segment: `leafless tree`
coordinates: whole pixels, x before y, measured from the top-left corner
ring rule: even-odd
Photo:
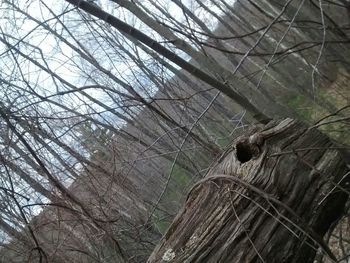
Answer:
[[[252,261],[301,262],[346,260],[349,256],[348,204],[347,204],[349,169],[345,162],[348,155],[349,129],[349,6],[346,1],[303,0],[269,1],[187,0],[161,1],[157,0],[133,1],[120,0],[100,1],[66,0],[50,4],[42,0],[24,1],[4,0],[1,7],[3,24],[0,28],[1,82],[0,123],[1,201],[0,206],[1,252],[8,261],[71,262],[144,262],[151,254],[150,263],[165,260],[204,262]],[[268,122],[287,117],[305,120],[308,126],[297,121]],[[215,226],[206,238],[200,238],[204,225]],[[282,192],[309,193],[288,199]],[[290,185],[278,177],[276,171],[287,174]],[[186,205],[166,232],[184,200]],[[260,123],[254,131],[246,131],[246,125]],[[263,183],[268,174],[274,174],[275,181]],[[298,178],[299,174],[315,179],[311,182]],[[228,253],[232,245],[237,251]],[[322,130],[327,136],[321,135],[316,129]],[[243,173],[248,179],[239,177]]]

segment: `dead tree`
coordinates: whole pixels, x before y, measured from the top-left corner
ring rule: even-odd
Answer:
[[[312,262],[318,249],[332,260],[336,259],[322,238],[332,224],[341,216],[349,191],[349,171],[338,150],[326,135],[313,128],[309,128],[300,122],[288,119],[278,122],[274,122],[253,129],[248,133],[237,138],[204,179],[195,184],[188,194],[185,204],[150,257],[148,262],[296,262]]]

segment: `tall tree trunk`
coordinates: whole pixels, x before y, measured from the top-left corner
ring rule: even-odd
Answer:
[[[75,0],[66,0],[66,1],[92,15],[103,20],[124,34],[130,35],[131,37],[149,47],[156,52],[163,56],[189,73],[202,81],[215,88],[230,98],[238,104],[247,110],[248,113],[254,118],[261,123],[265,123],[270,119],[263,111],[259,109],[246,97],[242,95],[225,82],[218,80],[199,68],[193,65],[160,44],[150,37],[133,27],[120,20],[116,17],[110,14],[105,12],[87,1]],[[208,64],[206,59],[198,53],[198,54],[204,61],[195,58],[198,62],[205,65]],[[182,46],[186,45],[190,48],[184,41],[180,40],[181,43],[176,43],[179,41],[174,41],[173,44]],[[121,2],[112,0],[119,4],[128,5],[132,2]],[[216,64],[210,69],[214,69],[221,66]],[[261,93],[260,101],[264,100]],[[142,10],[137,9],[139,12],[143,14]],[[142,20],[142,15],[137,16]],[[159,22],[152,21],[152,24],[157,23]],[[239,80],[235,78],[235,82],[239,82]],[[267,108],[270,104],[268,102],[266,106]],[[165,34],[163,31],[161,35]],[[285,111],[281,110],[280,113]],[[223,71],[228,72],[223,69]],[[277,111],[276,114],[278,116]]]
[[[165,235],[150,257],[148,262],[308,262],[313,262],[317,249],[321,249],[330,259],[336,260],[322,238],[332,223],[341,216],[349,190],[349,172],[341,155],[328,137],[315,129],[309,128],[297,121],[286,119],[280,122],[272,122],[265,126],[256,127],[246,134],[236,139],[231,146],[211,170],[206,177],[193,186],[188,195],[184,206],[175,219]]]

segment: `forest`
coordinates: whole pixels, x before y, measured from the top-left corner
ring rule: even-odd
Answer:
[[[211,263],[252,262],[263,263],[350,263],[350,0],[0,0],[0,262],[106,263],[181,262]]]

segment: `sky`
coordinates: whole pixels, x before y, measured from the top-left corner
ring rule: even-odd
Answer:
[[[86,66],[77,55],[71,48],[46,31],[35,22],[25,18],[21,14],[7,10],[4,1],[0,3],[0,31],[7,34],[6,40],[19,49],[51,68],[53,72],[66,81],[78,87],[93,83],[78,69]],[[0,43],[0,58],[1,78],[11,79],[11,74],[15,71],[19,74],[17,66],[20,66],[23,75],[29,83],[36,87],[35,91],[44,96],[49,96],[66,89],[63,85],[59,84],[52,79],[50,75],[44,72],[24,58],[18,58],[18,64],[13,63],[13,55],[6,45]],[[68,37],[63,28],[53,17],[62,13],[68,6],[65,1],[18,0],[18,5],[36,19],[44,21],[49,25]],[[100,0],[98,4],[105,10],[144,31],[148,28],[131,14],[120,8],[116,8],[115,4],[108,0]],[[131,69],[136,65],[131,62],[127,64],[121,63],[110,65],[109,59],[99,61],[102,65],[126,80],[133,82]],[[83,114],[92,110],[83,105],[87,102],[91,104],[84,96],[75,93],[63,98],[58,96],[53,99],[75,108]],[[170,0],[158,0],[161,4],[169,9],[173,17],[181,21],[185,19],[181,9]],[[15,182],[18,179],[16,190],[31,197],[30,203],[39,199],[46,200],[38,195],[33,191],[28,191],[28,187],[19,178],[14,178]],[[102,48],[104,43],[83,42],[89,51],[98,57],[104,54]],[[203,10],[198,9],[196,12],[197,16],[206,21],[206,25],[213,30],[216,26],[215,19],[211,19]],[[113,106],[113,101],[108,101],[105,93],[95,89],[87,91],[92,97],[105,102]],[[45,114],[56,110],[37,100],[39,107]],[[28,99],[22,98],[17,101],[16,107],[26,109],[29,103]],[[0,90],[0,96],[3,101],[7,96],[15,96],[16,92],[11,88],[12,95],[5,89]],[[75,33],[83,35],[88,28],[80,25],[72,29]],[[36,206],[31,211],[32,215],[38,214],[41,210],[40,206]],[[155,12],[155,8],[146,1],[139,1]],[[216,13],[220,13],[219,9],[212,5],[210,8]],[[191,6],[191,0],[184,0],[183,3],[187,6]],[[90,105],[94,110],[102,110],[98,105]],[[67,14],[62,19],[72,19],[73,15]],[[17,85],[24,85],[21,81],[11,80]],[[69,178],[65,178],[67,186],[73,181]],[[32,47],[25,46],[21,41],[28,42]],[[43,4],[48,3],[52,13]],[[22,204],[28,204],[26,200],[22,199]],[[46,61],[40,59],[42,54]],[[147,55],[140,51],[141,56]],[[21,40],[20,41],[12,39],[14,37]],[[67,136],[66,140],[73,140]],[[109,116],[106,115],[106,120],[109,120]],[[63,128],[61,134],[66,132]],[[173,76],[169,72],[168,77]],[[32,98],[33,102],[38,99]],[[52,112],[52,115],[59,114]],[[153,35],[157,40],[157,35]],[[6,235],[1,235],[6,239]]]

